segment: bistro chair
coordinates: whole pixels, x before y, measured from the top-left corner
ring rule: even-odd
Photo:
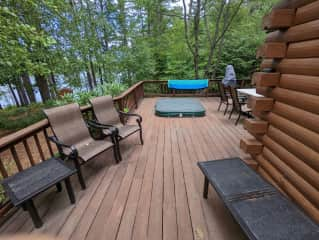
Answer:
[[[92,105],[96,120],[96,122],[91,121],[91,123],[95,124],[98,126],[104,126],[106,127],[103,131],[104,134],[109,134],[109,130],[107,127],[112,128],[110,129],[115,129],[116,133],[116,139],[118,150],[119,152],[119,141],[120,141],[135,133],[139,133],[140,141],[143,146],[142,122],[142,118],[139,114],[128,113],[117,110],[114,105],[113,100],[111,96],[100,96],[102,97],[97,97],[90,100],[91,105]],[[123,124],[120,117],[132,117],[130,116],[136,117],[137,124],[126,124],[125,120]]]
[[[220,111],[222,105],[225,104],[226,106],[225,111],[224,109],[224,114],[225,116],[227,112],[230,105],[232,105],[231,100],[230,98],[229,100],[229,93],[227,93],[226,88],[221,81],[219,83],[218,81],[218,85],[220,96],[220,102],[218,107],[218,111]]]
[[[238,117],[235,123],[235,125],[237,125],[242,115],[247,115],[245,116],[251,117],[251,109],[247,107],[247,102],[245,101],[243,101],[243,99],[238,97],[237,88],[235,87],[230,87],[230,93],[232,100],[233,104],[232,105],[232,109],[229,116],[229,119],[231,119],[232,115],[234,112],[238,113]]]
[[[91,137],[88,127],[84,120],[78,104],[75,103],[49,109],[45,109],[44,112],[48,119],[54,135],[48,138],[55,143],[62,158],[65,159],[70,159],[74,161],[74,163],[82,189],[86,188],[81,169],[81,166],[99,154],[109,149],[113,148],[113,153],[117,164],[121,158],[116,146],[116,131],[109,127],[92,125],[91,127],[102,129],[108,129],[108,136],[110,136],[112,141],[104,140],[96,140]]]

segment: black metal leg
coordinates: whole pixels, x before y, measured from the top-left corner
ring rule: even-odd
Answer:
[[[222,104],[222,101],[221,99],[218,107],[218,110],[219,112]]]
[[[86,186],[83,176],[80,163],[76,160],[73,162],[75,162],[75,166],[77,170],[77,173],[78,177],[81,187],[83,190],[86,189]]]
[[[71,204],[74,204],[75,202],[75,197],[73,189],[71,183],[70,179],[69,177],[65,179],[65,184],[67,191]]]
[[[230,120],[234,111],[234,107],[233,106],[229,116],[229,118]]]
[[[226,106],[224,113],[224,115],[226,115],[229,105],[229,103],[227,103]]]
[[[117,144],[116,142],[117,148],[117,152],[119,161],[122,161],[122,158],[120,148],[120,143],[118,138],[117,140]]]
[[[114,145],[113,148],[113,153],[116,163],[120,163],[118,162],[120,161],[118,155],[118,150],[116,145]]]
[[[241,116],[241,112],[239,112],[238,117],[235,123],[235,125],[237,125],[239,121]]]
[[[25,204],[24,202],[21,206],[23,210],[23,211],[27,211],[27,209]]]
[[[207,178],[208,177],[205,177],[204,184],[203,196],[206,200],[208,197],[208,192],[209,182]]]
[[[144,144],[143,137],[142,128],[141,127],[139,132],[140,136],[140,140],[142,146]]]
[[[43,224],[43,223],[36,209],[32,200],[31,198],[30,200],[26,201],[25,206],[28,211],[30,215],[30,217],[31,217],[35,227],[38,228],[40,228]]]
[[[62,184],[60,182],[56,184],[57,191],[60,192],[62,191]]]

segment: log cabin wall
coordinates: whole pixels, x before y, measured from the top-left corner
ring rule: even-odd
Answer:
[[[265,43],[258,51],[257,56],[262,57],[261,72],[255,73],[252,80],[256,84],[257,92],[265,96],[264,98],[251,98],[249,102],[257,119],[245,121],[244,126],[252,135],[252,139],[241,139],[241,146],[244,152],[250,153],[257,164],[257,171],[297,204],[319,224],[319,83],[319,0],[288,0],[281,2],[272,9],[271,13],[264,17],[263,26],[268,33]]]

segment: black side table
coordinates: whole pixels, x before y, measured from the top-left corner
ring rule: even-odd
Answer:
[[[10,199],[14,206],[22,206],[24,210],[28,211],[31,217],[36,228],[40,228],[43,224],[38,212],[35,207],[32,199],[39,194],[44,191],[55,185],[60,192],[62,189],[61,181],[65,182],[66,189],[71,203],[75,203],[75,197],[73,189],[70,180],[70,176],[76,173],[76,169],[71,168],[64,163],[61,159],[57,158],[51,158],[47,160],[18,173],[3,180],[2,184],[7,195]]]

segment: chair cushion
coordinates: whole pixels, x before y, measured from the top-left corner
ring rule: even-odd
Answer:
[[[118,125],[120,124],[116,125],[116,127],[117,127],[119,131],[119,135],[121,138],[125,138],[130,135],[136,132],[140,129],[138,125]],[[106,134],[109,134],[109,131],[108,130],[104,130],[105,135]]]

